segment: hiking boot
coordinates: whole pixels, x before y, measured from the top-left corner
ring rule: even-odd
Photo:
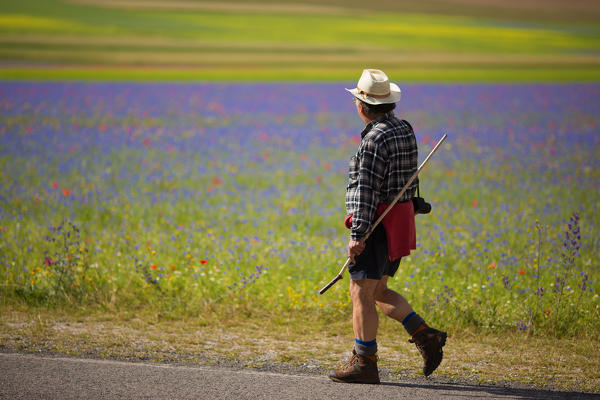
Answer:
[[[427,376],[431,375],[440,364],[443,357],[442,347],[446,344],[447,333],[429,327],[415,334],[409,341],[410,343],[414,343],[424,359],[423,374]]]
[[[349,361],[340,370],[331,370],[329,376],[333,381],[345,383],[358,383],[379,384],[380,382],[377,365],[377,356],[364,356],[357,354],[353,349],[353,354]]]

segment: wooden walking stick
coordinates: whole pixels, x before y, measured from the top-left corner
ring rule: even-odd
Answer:
[[[448,134],[444,134],[429,154],[410,178],[403,188],[379,217],[372,226],[370,230],[364,238],[365,241],[392,208],[398,201],[416,178],[426,164],[446,138]],[[323,294],[339,280],[341,279],[351,260],[348,258],[337,276],[319,291],[319,294]]]

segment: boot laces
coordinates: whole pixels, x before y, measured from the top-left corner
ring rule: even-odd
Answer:
[[[354,370],[354,365],[358,363],[359,361],[359,355],[357,354],[353,354],[349,361],[346,364],[343,368],[344,371]]]

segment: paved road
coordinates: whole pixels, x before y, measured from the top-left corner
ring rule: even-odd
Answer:
[[[379,385],[350,385],[330,382],[326,377],[315,375],[295,375],[249,370],[239,370],[211,367],[126,362],[105,360],[54,357],[12,353],[0,353],[0,399],[176,399],[343,399],[407,399],[418,400],[447,398],[452,399],[600,399],[600,395],[457,384],[390,382]]]

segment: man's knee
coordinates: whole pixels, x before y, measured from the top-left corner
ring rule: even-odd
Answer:
[[[377,285],[375,289],[374,294],[375,301],[381,301],[385,299],[387,294],[391,291],[387,286],[387,277],[384,277]]]
[[[378,302],[382,301],[386,299],[387,292],[391,290],[387,288],[387,287],[385,288],[380,288],[375,292],[374,297],[375,301]]]
[[[353,302],[359,301],[360,302],[375,302],[375,293],[377,285],[378,280],[366,279],[361,280],[351,280],[350,285],[350,294]]]

